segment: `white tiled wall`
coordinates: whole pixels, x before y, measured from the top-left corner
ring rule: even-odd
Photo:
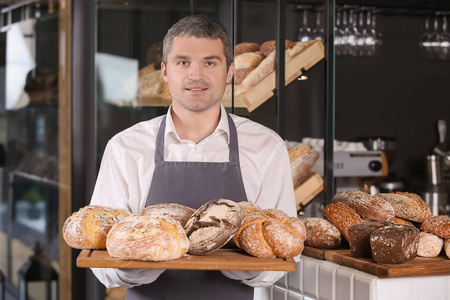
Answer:
[[[400,300],[450,300],[450,276],[430,276],[395,278],[381,278],[327,261],[319,260],[302,255],[301,261],[297,265],[297,270],[290,273],[279,281],[271,288],[261,289],[258,293],[266,295],[261,298],[255,297],[255,299],[262,300]]]

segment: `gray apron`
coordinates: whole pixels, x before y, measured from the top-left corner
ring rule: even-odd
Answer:
[[[239,158],[237,132],[231,117],[227,114],[230,132],[229,157],[229,162],[182,162],[164,161],[164,137],[166,122],[166,116],[162,120],[156,140],[155,167],[152,181],[146,203],[147,206],[159,203],[179,203],[196,209],[210,200],[218,198],[225,198],[238,202],[247,200],[239,164]],[[253,300],[254,288],[246,285],[237,280],[233,280],[226,277],[219,271],[183,270],[165,270],[155,282],[129,289],[126,294],[126,300],[160,300],[164,299],[171,300],[187,300],[191,299],[200,300]]]

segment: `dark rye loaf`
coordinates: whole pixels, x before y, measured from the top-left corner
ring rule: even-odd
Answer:
[[[372,233],[376,230],[389,224],[385,222],[370,221],[355,225],[349,228],[348,232],[349,236],[349,241],[351,253],[352,257],[368,258],[372,258],[372,253],[370,243],[370,237]]]

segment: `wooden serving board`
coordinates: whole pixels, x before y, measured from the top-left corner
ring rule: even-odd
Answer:
[[[434,258],[417,257],[414,259],[401,264],[389,264],[377,263],[372,259],[356,258],[351,256],[349,249],[321,249],[310,247],[305,247],[303,254],[318,259],[327,260],[332,262],[377,276],[383,278],[409,277],[418,276],[445,275],[450,275],[450,259],[444,254]]]
[[[271,258],[259,258],[251,256],[241,249],[220,249],[206,256],[198,256],[186,254],[179,259],[159,262],[147,261],[126,261],[115,258],[111,258],[106,250],[82,250],[77,259],[77,267],[82,268],[109,268],[154,269],[169,269],[192,270],[231,270],[266,271],[292,271],[296,270],[296,263],[293,259]]]
[[[295,195],[297,207],[297,211],[299,210],[307,204],[316,196],[323,190],[323,178],[317,173],[311,172],[302,184],[295,188]]]

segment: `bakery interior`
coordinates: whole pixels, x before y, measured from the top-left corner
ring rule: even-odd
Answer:
[[[87,268],[78,268],[76,260],[80,252],[67,246],[61,235],[62,223],[75,211],[89,203],[103,151],[108,140],[116,133],[134,124],[166,113],[171,98],[163,89],[146,95],[132,78],[147,67],[158,70],[158,46],[170,26],[182,17],[194,14],[205,14],[219,20],[229,31],[235,44],[246,42],[261,44],[269,40],[305,42],[311,54],[285,86],[278,75],[284,73],[284,65],[276,65],[271,87],[259,85],[252,99],[236,87],[223,103],[229,111],[246,117],[277,131],[289,147],[309,143],[320,155],[297,198],[298,218],[322,217],[322,210],[338,192],[352,190],[371,194],[401,191],[419,194],[434,214],[450,216],[450,149],[446,127],[450,122],[450,84],[450,36],[447,24],[450,13],[450,2],[443,0],[334,0],[278,0],[189,0],[152,1],[136,0],[71,1],[67,0],[0,0],[0,77],[0,272],[0,299],[123,299],[124,289],[105,289]],[[357,266],[310,256],[304,252],[297,268],[271,287],[258,290],[258,299],[450,299],[449,289],[441,289],[450,283],[450,260],[443,254],[420,274],[414,273],[413,265],[402,268],[391,276]],[[350,42],[352,30],[358,34],[366,34],[366,39]],[[420,288],[431,286],[433,291],[425,296]],[[257,92],[268,88],[269,95],[260,96]]]

